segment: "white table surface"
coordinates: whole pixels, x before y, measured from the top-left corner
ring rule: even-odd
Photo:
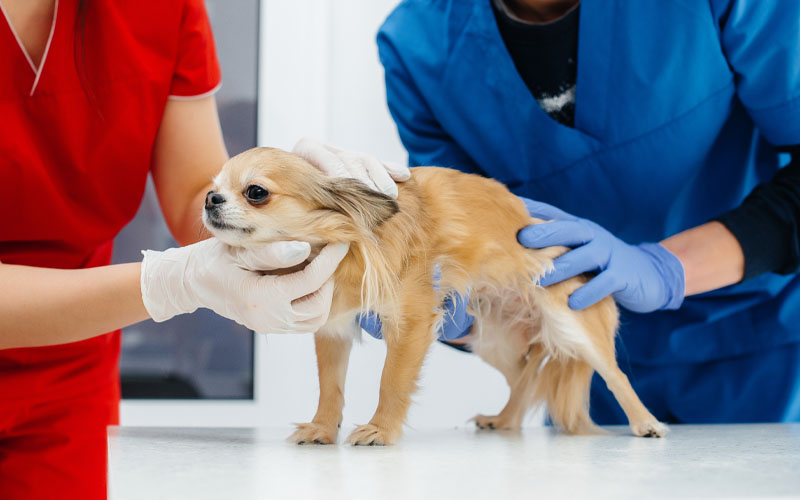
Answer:
[[[351,499],[468,499],[639,498],[800,498],[800,424],[673,426],[665,439],[636,438],[627,434],[627,428],[611,427],[607,436],[564,436],[546,428],[530,428],[514,434],[475,430],[469,427],[434,430],[407,430],[402,442],[392,447],[354,447],[343,444],[328,446],[294,445],[285,441],[292,428],[161,428],[109,427],[109,486],[111,499]]]

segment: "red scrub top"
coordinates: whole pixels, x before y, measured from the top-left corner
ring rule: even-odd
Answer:
[[[56,0],[54,24],[38,71],[21,46],[4,12],[0,17],[0,189],[2,193],[2,219],[0,223],[0,262],[70,270],[110,264],[113,238],[135,215],[142,198],[155,140],[168,98],[198,98],[212,93],[220,85],[220,72],[208,18],[202,0],[91,0],[87,2],[83,50],[75,50],[75,35],[78,0]],[[101,394],[116,407],[119,396],[118,365],[120,331],[69,345],[40,348],[0,350],[0,440],[14,425],[2,419],[32,401],[79,400],[89,394]],[[117,422],[117,411],[112,411],[107,423]]]
[[[52,268],[72,269],[109,265],[114,237],[135,215],[142,198],[155,140],[168,97],[204,96],[219,87],[220,73],[211,32],[202,0],[121,2],[109,0],[89,0],[85,28],[84,56],[76,63],[74,40],[77,0],[57,0],[55,25],[39,71],[35,70],[6,19],[0,19],[0,143],[0,177],[3,194],[3,214],[0,226],[0,262]],[[119,333],[63,346],[0,351],[0,400],[59,394],[60,398],[115,383]],[[85,93],[79,71],[82,66],[88,89]]]

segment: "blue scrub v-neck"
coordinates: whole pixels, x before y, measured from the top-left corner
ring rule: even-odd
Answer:
[[[473,3],[473,10],[459,40],[448,55],[442,75],[443,79],[456,82],[466,95],[482,95],[487,98],[476,101],[476,113],[483,112],[482,107],[489,103],[496,111],[500,110],[509,119],[497,123],[496,133],[511,136],[516,140],[503,142],[525,145],[516,152],[518,158],[527,158],[531,148],[560,157],[558,162],[545,161],[545,155],[539,154],[529,160],[540,162],[538,175],[546,175],[549,170],[557,170],[559,166],[576,161],[591,154],[600,148],[600,142],[589,133],[585,132],[584,128],[600,129],[592,120],[591,110],[584,102],[582,92],[593,93],[595,82],[581,78],[584,72],[582,58],[578,57],[578,81],[576,93],[576,128],[569,127],[554,120],[542,110],[520,76],[505,46],[496,24],[489,0]],[[492,71],[483,73],[483,78],[475,78],[475,67],[482,65],[492,60]],[[586,26],[581,22],[579,44],[580,52]]]
[[[478,2],[475,6],[475,30],[465,32],[465,36],[477,36],[485,40],[492,53],[495,64],[494,71],[487,74],[486,84],[494,89],[499,96],[520,95],[523,106],[513,111],[530,117],[530,125],[546,133],[539,141],[543,147],[555,144],[564,144],[572,146],[582,152],[589,152],[594,150],[600,145],[596,137],[601,137],[601,127],[592,118],[600,115],[594,112],[580,112],[578,108],[587,109],[582,97],[577,89],[585,89],[587,96],[603,91],[598,88],[605,79],[585,79],[580,77],[590,72],[583,68],[584,59],[579,56],[577,62],[576,106],[575,127],[570,127],[559,122],[548,115],[538,104],[518,72],[501,36],[492,11],[490,2]],[[578,49],[580,54],[584,39],[589,44],[599,45],[608,39],[607,33],[597,33],[592,31],[592,25],[580,22],[584,15],[582,11],[579,20]],[[591,65],[591,59],[586,58],[586,64]],[[589,8],[587,14],[592,15],[593,10]]]

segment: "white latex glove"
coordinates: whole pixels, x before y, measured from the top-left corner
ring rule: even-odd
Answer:
[[[214,238],[194,244],[161,252],[148,250],[143,252],[141,286],[143,302],[152,319],[158,322],[164,321],[176,315],[192,312],[199,308],[207,308],[256,332],[275,333],[315,332],[327,321],[333,294],[333,273],[348,251],[349,244],[334,244],[326,246],[315,259],[301,271],[281,276],[262,275],[256,271],[286,268],[302,263],[310,254],[310,244],[302,242],[276,242],[251,250],[231,247]]]
[[[401,165],[389,162],[385,163],[370,155],[363,153],[344,151],[311,138],[307,137],[302,139],[294,146],[293,151],[327,175],[333,177],[340,177],[353,178],[362,182],[372,189],[383,193],[393,198],[398,198],[398,189],[396,183],[408,180],[411,176],[409,169]]]

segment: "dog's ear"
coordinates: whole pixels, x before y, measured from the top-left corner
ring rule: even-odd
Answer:
[[[349,217],[359,226],[371,230],[388,220],[399,211],[398,203],[387,195],[368,188],[363,182],[349,178],[326,179],[322,187],[322,195],[320,200],[325,207]]]

